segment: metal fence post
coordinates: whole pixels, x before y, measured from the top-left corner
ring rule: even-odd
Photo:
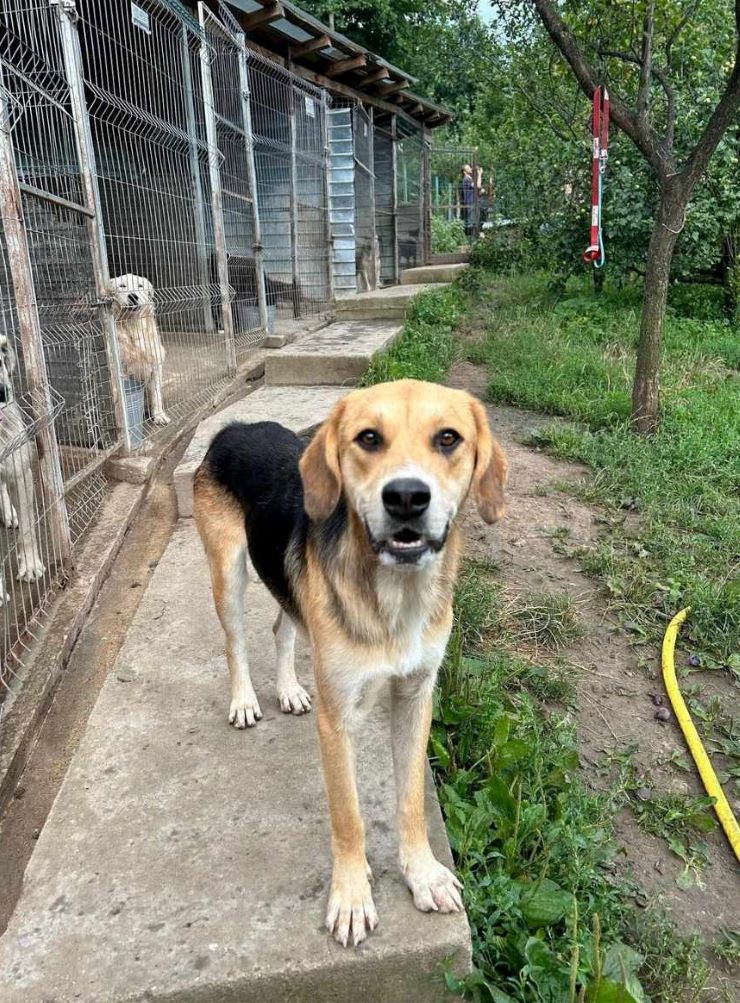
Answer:
[[[294,84],[291,82],[288,89],[289,97],[290,158],[290,227],[291,261],[294,307],[294,317],[300,317],[302,313],[298,259],[298,222],[297,199],[297,157],[296,148],[297,144],[296,127],[295,94]]]
[[[394,114],[391,125],[392,143],[392,212],[393,234],[394,278],[394,282],[398,283],[400,276],[400,265],[398,231],[398,161],[397,146],[398,140],[397,119]]]
[[[50,5],[57,9],[64,65],[74,125],[74,134],[85,205],[91,214],[86,221],[101,325],[104,333],[115,421],[121,433],[124,449],[131,450],[131,435],[125,403],[125,394],[114,318],[109,306],[109,281],[108,260],[95,164],[95,153],[85,97],[82,59],[77,32],[77,8],[74,0],[49,0]]]
[[[371,243],[373,260],[374,288],[378,289],[380,282],[380,277],[377,273],[377,266],[379,257],[376,253],[376,247],[378,246],[377,233],[376,206],[375,146],[374,139],[374,109],[371,105],[369,112],[369,146],[368,159],[371,213]]]
[[[327,284],[329,299],[333,309],[336,294],[335,289],[333,261],[333,240],[330,199],[330,178],[331,166],[329,136],[329,120],[328,95],[326,91],[322,91],[321,102],[323,127],[324,153],[323,186],[325,213],[325,227],[327,251]]]
[[[208,149],[209,171],[211,190],[214,240],[221,300],[227,365],[230,374],[236,372],[237,362],[228,270],[228,262],[223,211],[223,199],[220,173],[216,118],[209,48],[205,33],[205,20],[207,9],[202,1],[198,5],[201,27],[203,31],[200,50],[201,58],[204,109]]]
[[[77,13],[75,0],[50,0],[50,4],[57,9],[66,79],[69,91],[79,165],[86,205],[92,214],[88,219],[88,233],[102,327],[104,331],[116,423],[122,435],[124,447],[128,452],[133,447],[125,400],[123,376],[115,321],[108,303],[110,278],[100,196],[97,181],[95,156],[85,95],[80,44],[76,27]]]
[[[183,23],[181,32],[182,46],[182,65],[185,88],[186,118],[189,143],[189,159],[193,190],[194,202],[193,208],[195,233],[197,244],[198,269],[201,284],[206,291],[211,285],[209,264],[206,253],[207,239],[206,232],[205,205],[198,153],[198,144],[192,71],[188,41],[188,27]],[[206,332],[214,332],[214,322],[209,293],[209,300],[204,305],[204,323]]]
[[[245,35],[242,31],[237,37],[243,127],[245,136],[247,180],[251,199],[251,208],[253,235],[253,245],[260,323],[266,334],[269,334],[269,320],[264,267],[264,258],[259,211],[251,112],[251,95],[249,81],[248,60]]]
[[[9,268],[13,284],[17,319],[26,376],[39,426],[41,478],[55,550],[65,562],[71,555],[71,537],[59,448],[55,430],[49,419],[52,411],[49,382],[34,284],[30,253],[23,216],[23,210],[12,139],[9,113],[0,62],[0,211],[6,244]]]

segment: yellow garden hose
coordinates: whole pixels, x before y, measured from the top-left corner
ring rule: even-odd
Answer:
[[[738,860],[740,861],[740,828],[716,775],[678,687],[675,668],[674,655],[676,640],[679,628],[690,611],[690,606],[681,611],[672,619],[665,633],[662,648],[662,666],[664,683],[672,706],[696,765],[708,795],[714,799],[714,809]]]

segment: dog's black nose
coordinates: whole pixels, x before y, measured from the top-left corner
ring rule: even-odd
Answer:
[[[420,480],[412,478],[399,478],[386,484],[382,492],[382,501],[387,512],[394,517],[406,521],[413,519],[423,514],[429,506],[431,498],[431,492],[428,486]]]
[[[138,295],[134,292],[130,292],[128,295],[128,303],[134,306],[138,304]]]

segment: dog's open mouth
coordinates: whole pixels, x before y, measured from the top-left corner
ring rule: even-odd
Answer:
[[[379,540],[374,537],[368,525],[366,525],[367,535],[374,552],[380,556],[386,555],[392,558],[395,562],[412,564],[418,562],[423,555],[429,552],[435,553],[441,550],[444,545],[447,535],[447,530],[439,540],[430,539],[409,527],[404,527],[385,539]]]

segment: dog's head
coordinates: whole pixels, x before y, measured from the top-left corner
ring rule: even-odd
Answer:
[[[108,290],[112,301],[114,312],[118,315],[152,316],[154,310],[154,288],[151,282],[144,277],[128,273],[112,278],[109,283]]]
[[[323,520],[333,512],[342,495],[363,526],[372,549],[383,564],[425,565],[442,551],[451,526],[468,494],[472,493],[482,518],[491,524],[503,515],[507,462],[504,452],[492,436],[483,404],[465,392],[414,380],[403,380],[353,392],[337,404],[304,453],[300,463],[306,513],[314,520]]]
[[[14,398],[13,376],[16,366],[16,356],[12,345],[6,336],[0,334],[0,408],[12,402]]]

